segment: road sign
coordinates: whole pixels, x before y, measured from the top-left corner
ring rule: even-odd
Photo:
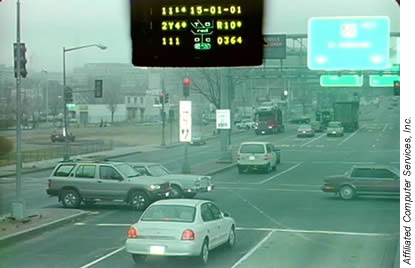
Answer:
[[[229,129],[231,128],[230,119],[230,110],[228,109],[217,109],[216,112],[216,128],[219,129]]]
[[[334,75],[321,75],[320,78],[320,85],[323,87],[362,87],[363,85],[363,76],[361,75],[340,75],[342,76]]]
[[[375,17],[333,17],[311,18],[308,23],[308,58],[307,60],[308,68],[312,70],[379,70],[386,69],[389,64],[389,53],[390,35],[389,18],[385,16],[377,16]]]
[[[393,87],[394,85],[394,81],[400,81],[400,75],[396,74],[392,74],[394,75],[370,75],[369,78],[369,85],[372,87]],[[400,71],[400,65],[393,65],[391,68],[385,71],[398,72]]]
[[[264,35],[264,58],[267,59],[285,59],[286,57],[286,35]]]
[[[179,137],[179,141],[182,142],[189,142],[191,141],[192,133],[191,135],[192,125],[191,105],[191,101],[180,101],[179,108],[180,117],[179,122],[179,131],[180,129]]]

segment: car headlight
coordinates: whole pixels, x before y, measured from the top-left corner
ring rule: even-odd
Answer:
[[[153,185],[155,184],[151,185],[148,187],[152,190],[157,190],[161,188],[160,185]]]

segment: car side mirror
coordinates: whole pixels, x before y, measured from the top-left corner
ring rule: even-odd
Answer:
[[[227,212],[223,212],[223,216],[226,217],[231,217],[231,214]]]

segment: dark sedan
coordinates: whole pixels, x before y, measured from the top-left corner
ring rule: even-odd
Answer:
[[[58,141],[59,142],[65,142],[65,136],[63,134],[59,133],[61,134],[58,134],[55,133],[51,135],[51,141],[54,142]],[[66,138],[69,140],[67,141],[74,142],[75,140],[75,136],[71,134],[67,135]]]
[[[348,171],[344,175],[332,176],[324,180],[324,184],[321,188],[323,192],[330,192],[338,194],[343,200],[349,200],[361,195],[381,195],[390,196],[394,195],[399,196],[400,190],[400,182],[399,171],[389,166],[375,165],[371,165],[369,166],[354,166]]]

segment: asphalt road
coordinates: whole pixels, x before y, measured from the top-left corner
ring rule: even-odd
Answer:
[[[359,131],[336,138],[318,134],[313,138],[296,138],[295,128],[289,128],[286,133],[270,136],[255,136],[252,131],[232,138],[235,143],[250,140],[269,140],[280,146],[282,151],[282,163],[270,174],[253,173],[247,174],[238,174],[236,168],[226,170],[213,176],[217,187],[213,192],[199,195],[199,197],[213,200],[224,210],[230,213],[237,222],[237,245],[231,250],[220,248],[213,251],[207,267],[223,268],[326,267],[348,268],[353,267],[391,267],[399,240],[399,198],[365,197],[350,201],[340,200],[333,195],[321,192],[320,187],[324,177],[343,173],[353,165],[374,163],[399,166],[399,108],[389,109],[389,99],[378,108],[363,109]],[[80,222],[72,223],[30,239],[0,249],[0,267],[135,267],[131,257],[124,251],[123,246],[129,225],[138,219],[140,213],[133,212],[124,204],[97,204],[83,207],[93,213]],[[24,194],[29,208],[46,207],[60,207],[55,198],[50,199],[45,195],[46,178],[50,171],[25,176]],[[184,148],[178,147],[162,151],[139,154],[121,158],[120,160],[161,162],[173,171],[180,171]],[[207,146],[189,148],[191,165],[202,165],[205,161],[218,158],[219,141],[210,141]],[[150,257],[144,267],[197,267],[190,259],[169,259],[161,257]],[[11,193],[1,201],[12,197]]]

